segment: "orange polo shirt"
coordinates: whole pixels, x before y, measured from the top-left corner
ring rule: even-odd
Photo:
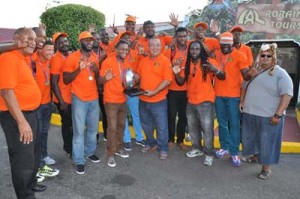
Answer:
[[[225,80],[220,80],[216,78],[215,83],[215,90],[216,96],[225,97],[240,97],[240,90],[243,78],[242,77],[241,70],[244,69],[248,68],[248,64],[245,55],[234,48],[233,47],[233,51],[229,54],[227,55],[223,55],[221,51],[217,51],[216,54],[216,59],[218,62],[220,66],[221,70],[225,70],[226,78]]]
[[[59,76],[58,86],[59,88],[63,99],[66,103],[71,104],[71,84],[66,85],[63,81],[63,68],[64,62],[66,58],[63,54],[58,51],[57,51],[55,55],[52,58],[50,63],[51,67],[50,70],[50,74],[56,75],[60,75]],[[59,102],[53,92],[53,100],[56,104],[57,103]]]
[[[185,67],[186,60],[188,48],[188,44],[185,50],[179,50],[176,44],[175,47],[175,48],[173,52],[172,52],[171,48],[168,48],[165,53],[165,56],[169,58],[169,60],[170,60],[174,62],[176,59],[183,58],[183,62],[181,63],[180,67]],[[186,83],[185,83],[181,86],[180,86],[176,83],[175,76],[172,72],[172,81],[169,87],[169,90],[178,91],[186,91],[187,89]],[[180,73],[180,76],[183,77],[184,77],[184,71],[183,69]],[[171,59],[173,55],[173,59],[171,60]]]
[[[125,63],[119,63],[116,57],[117,56],[113,56],[104,60],[104,61],[101,66],[100,75],[100,76],[104,77],[106,73],[105,73],[107,69],[112,69],[112,74],[116,76],[109,80],[104,84],[104,103],[122,103],[126,102],[126,96],[123,91],[124,91],[124,87],[122,85],[121,75],[123,70],[127,67]]]
[[[252,66],[253,62],[253,57],[252,52],[250,47],[244,44],[240,44],[242,45],[238,48],[236,48],[237,50],[245,54],[247,60],[248,66]]]
[[[38,108],[41,102],[41,93],[37,84],[33,77],[32,72],[26,62],[26,58],[17,50],[7,52],[0,55],[0,89],[13,89],[18,102],[19,106],[22,111],[28,111],[33,110]],[[4,101],[0,96],[0,111],[6,111],[8,110]]]
[[[204,39],[204,43],[209,49],[210,50],[220,50],[220,44],[218,39],[214,38],[205,37]]]
[[[98,99],[97,83],[94,77],[94,72],[91,71],[89,66],[81,70],[77,77],[71,82],[71,92],[75,94],[80,100],[85,101],[90,101]],[[63,67],[63,72],[70,72],[68,73],[75,71],[79,66],[79,62],[82,56],[80,50],[78,50],[68,56],[65,61]],[[98,67],[99,67],[99,63],[98,63],[96,55],[92,52],[91,55],[88,61],[89,62],[95,62],[97,66]],[[92,80],[89,79],[89,76],[92,76]]]
[[[150,57],[146,57],[140,61],[137,71],[140,76],[140,80],[141,88],[145,90],[154,90],[165,80],[172,81],[172,73],[171,64],[170,60],[164,55],[162,54],[152,59]],[[143,95],[139,95],[140,99],[146,102],[158,102],[166,98],[166,96],[168,92],[168,88],[165,88],[154,96],[150,97]]]
[[[36,62],[36,81],[40,90],[42,95],[42,99],[41,104],[46,104],[51,102],[51,95],[50,76],[50,60],[45,60],[47,61],[42,62],[39,57],[37,57]]]
[[[196,105],[202,103],[206,101],[214,102],[215,100],[215,92],[212,84],[212,80],[214,76],[214,74],[210,72],[206,75],[206,80],[203,79],[203,72],[201,68],[201,60],[199,63],[195,65],[191,62],[190,67],[190,73],[187,82],[187,89],[188,103]],[[215,66],[219,68],[219,64],[217,63],[215,59],[209,58],[208,57],[208,61]]]

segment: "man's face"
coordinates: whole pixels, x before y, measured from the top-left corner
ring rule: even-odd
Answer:
[[[69,50],[69,42],[67,38],[68,37],[60,36],[56,41],[56,46],[58,51],[63,52],[68,52]]]
[[[95,33],[93,35],[94,40],[93,43],[93,48],[98,48],[99,46],[99,44],[101,40],[99,34]]]
[[[37,49],[41,49],[43,46],[46,40],[46,33],[44,29],[39,29],[38,34],[36,36],[36,45]]]
[[[178,32],[176,37],[177,43],[179,46],[185,46],[187,42],[187,32],[183,31],[182,32]]]
[[[159,55],[161,52],[161,43],[159,39],[157,38],[153,38],[155,39],[150,39],[149,44],[150,55],[151,57],[155,57]]]
[[[233,37],[233,42],[239,44],[241,41],[242,37],[242,33],[238,31],[234,31],[233,33],[232,31]]]
[[[127,21],[125,23],[125,27],[126,31],[129,31],[134,33],[135,29],[136,22],[135,24],[135,22]]]
[[[121,59],[125,59],[129,52],[129,45],[124,43],[121,44],[120,43],[116,49],[116,52],[117,56],[121,58]]]
[[[26,56],[28,55],[32,55],[36,47],[36,35],[34,31],[30,29],[29,28],[26,32],[18,36],[16,40],[21,43],[27,43],[26,47],[21,49],[20,49],[22,53]]]
[[[92,51],[93,43],[94,39],[93,41],[93,38],[87,38],[83,39],[80,41],[81,45],[81,49],[88,52],[91,51]]]
[[[144,31],[147,37],[152,38],[155,34],[155,26],[152,24],[148,24],[144,26]]]
[[[200,55],[201,51],[201,47],[199,43],[195,42],[191,44],[190,49],[190,54],[193,60],[194,59],[198,59]]]
[[[199,39],[203,39],[205,37],[204,33],[205,35],[205,29],[201,26],[199,26],[195,28],[194,31],[195,38]]]
[[[109,41],[109,39],[107,31],[104,30],[100,32],[100,38],[103,43],[107,44]]]
[[[259,62],[262,64],[260,65],[267,66],[271,66],[273,62],[273,57],[271,53],[267,51],[263,51],[265,52],[261,52],[259,59]]]
[[[232,50],[232,45],[230,44],[220,44],[222,53],[225,54],[227,54],[231,52]]]
[[[129,45],[131,41],[131,36],[128,34],[124,34],[120,39],[125,40]]]
[[[47,45],[43,46],[40,52],[41,56],[43,56],[46,60],[50,60],[52,57],[54,53],[54,45]]]

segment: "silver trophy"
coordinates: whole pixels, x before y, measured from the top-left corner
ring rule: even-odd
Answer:
[[[139,87],[134,80],[134,72],[129,68],[127,68],[122,71],[122,83],[125,89],[124,92],[127,95],[132,96],[136,96],[141,95],[147,93],[144,90],[139,88]]]

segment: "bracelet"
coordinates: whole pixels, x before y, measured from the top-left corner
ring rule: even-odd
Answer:
[[[222,71],[218,70],[215,72],[215,75],[219,75],[221,72]]]
[[[216,35],[214,36],[219,36],[220,34],[220,32],[218,32],[214,34]]]
[[[282,114],[281,116],[276,113],[277,114],[274,114],[273,118],[274,116],[277,120],[278,119],[282,118]]]

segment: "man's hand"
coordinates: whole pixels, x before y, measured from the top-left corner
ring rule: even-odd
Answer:
[[[19,123],[18,124],[19,133],[20,137],[20,142],[23,142],[25,144],[29,144],[33,141],[33,137],[32,130],[30,126],[26,120],[23,121]]]
[[[112,30],[114,33],[118,35],[119,33],[118,29],[116,29],[118,28],[113,25],[115,24],[109,26]]]
[[[146,90],[146,93],[142,95],[144,95],[150,97],[151,97],[157,94],[156,91],[154,91]]]
[[[105,80],[108,81],[115,77],[116,75],[112,73],[112,69],[110,68],[111,69],[107,69],[105,73]]]
[[[60,103],[60,109],[63,111],[69,110],[67,109],[68,105],[68,104],[63,101],[61,102]]]
[[[177,28],[179,24],[178,19],[178,15],[176,15],[173,13],[172,12],[169,16],[169,17],[171,21],[170,20],[170,25],[171,25],[176,28],[176,26]]]
[[[91,62],[90,65],[90,69],[93,73],[94,71],[94,74],[98,74],[99,73],[99,69],[96,64],[95,62]]]

